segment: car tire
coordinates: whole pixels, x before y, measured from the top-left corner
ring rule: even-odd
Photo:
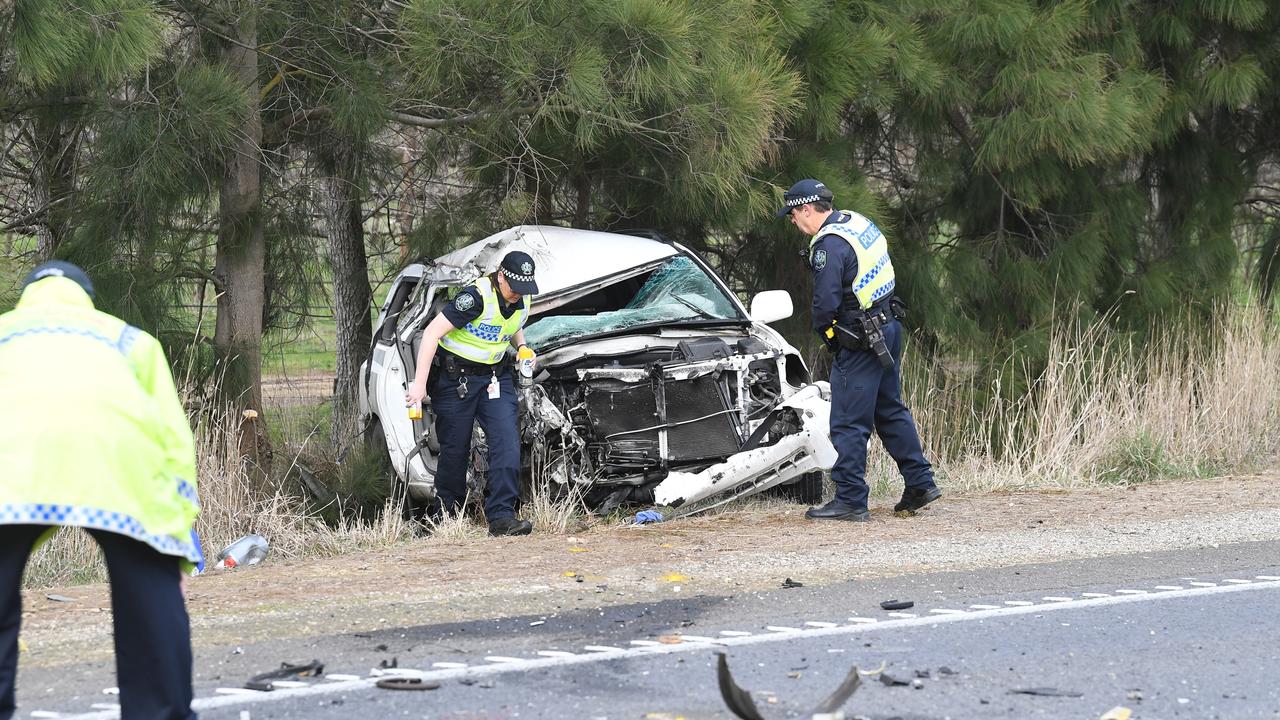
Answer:
[[[766,496],[778,498],[798,504],[811,505],[821,504],[824,494],[824,478],[825,474],[821,471],[813,471],[802,475],[799,479],[791,483],[774,487],[765,492]]]

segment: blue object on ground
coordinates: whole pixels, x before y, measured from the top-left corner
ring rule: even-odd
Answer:
[[[661,513],[655,510],[644,510],[637,513],[634,519],[634,524],[641,524],[662,522],[664,519]]]

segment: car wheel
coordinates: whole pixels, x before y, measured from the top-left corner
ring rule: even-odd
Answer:
[[[764,493],[768,496],[778,498],[794,503],[808,505],[816,505],[822,502],[824,494],[824,474],[821,470],[803,474],[796,482],[771,488]]]

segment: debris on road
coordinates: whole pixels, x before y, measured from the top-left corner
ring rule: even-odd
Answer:
[[[216,567],[220,569],[231,569],[243,565],[254,565],[260,563],[267,555],[269,551],[269,541],[260,535],[252,534],[240,538],[219,553]]]
[[[318,660],[313,660],[309,663],[294,665],[287,663],[282,663],[280,668],[253,676],[244,684],[244,688],[252,690],[264,691],[270,691],[274,689],[273,681],[304,677],[314,677],[323,674],[324,664]]]
[[[787,577],[782,583],[781,588],[787,589],[803,587],[803,583],[796,581],[789,577]]]
[[[381,689],[396,690],[414,690],[418,691],[433,690],[439,689],[440,685],[438,682],[430,681],[426,681],[419,677],[396,676],[383,678],[376,682],[376,687]]]
[[[1009,691],[1009,694],[1019,694],[1048,697],[1067,697],[1076,698],[1083,697],[1083,693],[1078,691],[1066,690],[1050,687],[1033,687],[1031,688],[1016,688]]]
[[[717,678],[722,698],[732,713],[743,720],[763,720],[749,692],[738,686],[733,679],[727,663],[726,653],[717,653],[718,657]],[[810,712],[802,716],[807,720],[817,720],[830,717],[839,710],[861,685],[860,674],[855,664],[840,685]],[[767,702],[776,703],[776,697],[771,695]]]
[[[1101,716],[1098,720],[1130,720],[1132,712],[1130,709],[1122,706],[1117,706],[1108,711]]]
[[[57,602],[74,602],[75,598],[70,597],[58,594],[46,593],[45,597],[49,600]]]
[[[887,686],[906,686],[910,684],[910,681],[890,674],[886,672],[882,672],[879,676],[881,683]]]
[[[915,605],[913,601],[902,601],[894,599],[880,602],[880,607],[885,610],[890,611],[901,610],[911,608]]]
[[[667,518],[664,518],[661,512],[653,509],[647,509],[636,513],[632,523],[638,525],[663,522]]]

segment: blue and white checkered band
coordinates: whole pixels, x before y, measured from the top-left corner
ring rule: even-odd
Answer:
[[[816,270],[820,270],[824,269],[827,263],[827,254],[825,250],[819,249],[814,252],[813,259],[813,265]]]
[[[797,198],[788,199],[784,202],[786,207],[797,207],[802,205],[819,201],[821,197],[815,194],[816,195],[805,196]]]
[[[457,296],[454,302],[455,308],[459,311],[465,312],[473,307],[475,303],[473,296],[468,293],[462,293]]]
[[[520,282],[532,282],[534,279],[530,265],[527,262],[521,270],[527,269],[530,271],[526,274],[517,274],[505,268],[500,269],[501,273],[511,279]]]

